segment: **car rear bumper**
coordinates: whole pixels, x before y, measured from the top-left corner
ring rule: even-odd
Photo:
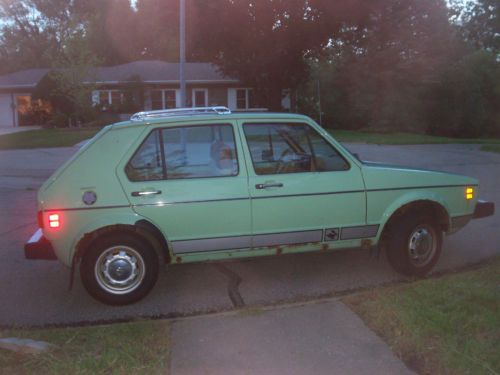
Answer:
[[[41,229],[38,229],[31,237],[28,242],[24,246],[25,259],[29,259],[56,260],[57,258],[51,243],[44,237]]]
[[[479,200],[478,199],[473,215],[473,219],[481,218],[491,216],[494,214],[495,210],[495,206],[494,202],[490,202]]]

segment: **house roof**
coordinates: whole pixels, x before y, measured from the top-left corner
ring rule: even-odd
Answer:
[[[119,65],[107,67],[99,67],[91,69],[88,75],[87,82],[103,84],[116,84],[128,81],[134,76],[139,76],[146,83],[164,83],[179,84],[179,63],[173,63],[155,60],[142,60]],[[208,63],[186,63],[185,68],[186,83],[237,83],[237,79],[224,76],[215,65]],[[15,88],[34,88],[36,85],[50,69],[48,68],[39,68],[37,69],[31,69],[0,76],[0,89]]]
[[[31,88],[35,86],[43,77],[51,69],[45,68],[38,68],[36,69],[31,69],[20,71],[6,75],[0,76],[0,88]]]

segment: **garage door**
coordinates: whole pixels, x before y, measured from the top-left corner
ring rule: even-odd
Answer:
[[[0,128],[9,127],[13,127],[14,123],[13,114],[11,106],[11,95],[9,94],[0,94]]]

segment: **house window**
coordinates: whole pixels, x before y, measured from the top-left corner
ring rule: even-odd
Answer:
[[[102,104],[109,104],[109,92],[107,91],[99,91],[99,103]]]
[[[207,98],[208,94],[208,90],[206,89],[193,89],[192,94],[192,106],[195,107],[203,107],[207,106],[207,102],[208,102]]]
[[[247,109],[252,108],[254,107],[253,98],[253,89],[244,88],[242,89],[236,89],[236,108],[239,109]]]
[[[110,91],[111,97],[111,102],[110,104],[114,105],[122,103],[122,100],[123,96],[121,92],[113,90],[114,91]]]
[[[163,105],[163,94],[162,90],[154,90],[151,92],[151,96],[152,110],[160,110],[164,108]]]
[[[165,104],[165,108],[169,109],[174,108],[176,108],[176,94],[175,90],[165,90],[164,93]]]
[[[98,90],[99,98],[99,104],[104,105],[117,105],[122,103],[123,101],[123,93],[118,90]]]
[[[177,107],[176,96],[176,90],[154,90],[151,92],[152,108],[154,110],[169,109]]]

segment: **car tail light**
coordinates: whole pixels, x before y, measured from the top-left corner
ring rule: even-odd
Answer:
[[[465,192],[466,200],[470,200],[474,198],[474,188],[470,187],[467,187]]]
[[[52,228],[59,228],[61,224],[60,221],[60,215],[56,213],[50,213],[48,216],[49,227]]]

